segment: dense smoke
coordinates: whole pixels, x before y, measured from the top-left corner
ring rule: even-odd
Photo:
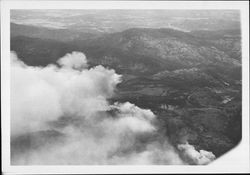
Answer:
[[[215,159],[215,155],[211,152],[209,152],[205,150],[196,151],[194,147],[188,143],[184,143],[186,144],[180,144],[178,145],[178,149],[181,151],[183,159],[191,164],[196,164],[200,165],[207,164],[214,160]]]
[[[21,134],[26,131],[30,132],[32,131],[44,129],[46,122],[55,120],[63,115],[88,117],[98,111],[103,111],[108,109],[109,107],[105,98],[111,97],[116,84],[120,82],[120,76],[116,74],[113,70],[108,70],[101,66],[98,66],[91,69],[83,69],[80,71],[74,70],[73,67],[76,67],[75,62],[76,62],[82,67],[86,67],[86,59],[84,55],[80,53],[73,52],[71,55],[67,55],[57,62],[63,67],[59,68],[54,65],[50,65],[44,68],[42,67],[33,67],[25,65],[24,63],[17,59],[13,52],[11,56],[12,63],[11,72],[11,91],[12,135]],[[84,61],[80,62],[80,57]],[[79,59],[75,59],[77,55]]]
[[[40,164],[44,165],[69,164],[73,165],[82,164],[187,164],[191,161],[195,164],[205,164],[214,159],[213,154],[202,150],[198,152],[190,145],[179,145],[177,150],[170,144],[165,136],[159,133],[155,123],[156,117],[150,110],[142,109],[128,102],[109,104],[107,100],[114,94],[116,85],[121,81],[121,76],[116,74],[114,70],[107,69],[102,66],[97,66],[92,68],[88,68],[87,59],[83,53],[74,52],[63,57],[58,60],[58,66],[54,65],[49,65],[45,67],[36,67],[28,66],[18,59],[15,53],[11,53],[11,152],[12,164],[28,164],[33,165]],[[184,156],[179,156],[181,152]]]

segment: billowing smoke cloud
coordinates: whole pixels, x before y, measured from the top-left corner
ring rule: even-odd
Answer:
[[[83,53],[79,52],[72,52],[71,54],[67,54],[63,57],[58,60],[59,65],[63,66],[67,68],[73,68],[77,69],[82,68],[86,68],[88,67],[87,62],[86,56]]]
[[[207,164],[214,160],[215,159],[215,155],[211,152],[206,151],[204,150],[196,151],[194,147],[188,143],[184,143],[186,144],[180,144],[179,143],[178,148],[182,153],[183,158],[188,162],[192,164],[196,164],[201,165]]]
[[[211,158],[208,152],[204,151],[196,152],[186,145],[179,145],[179,149],[187,157],[191,157],[190,160],[180,158],[179,153],[168,141],[164,134],[159,133],[156,124],[155,126],[156,117],[150,110],[142,109],[128,102],[109,104],[107,100],[114,94],[116,85],[121,81],[121,76],[116,74],[114,70],[107,69],[102,66],[97,66],[92,68],[88,68],[87,59],[83,53],[74,52],[65,56],[58,60],[58,66],[54,65],[49,65],[45,67],[36,67],[28,66],[18,59],[15,53],[11,53],[11,160],[12,164],[37,164],[48,165],[65,164],[69,165],[88,164],[187,164],[191,160],[196,164],[202,164]],[[202,157],[201,159],[195,160],[199,153]]]
[[[96,111],[107,110],[109,107],[105,98],[112,96],[116,84],[120,82],[120,76],[116,74],[113,70],[108,70],[101,66],[90,69],[83,69],[79,71],[72,69],[75,67],[87,67],[85,56],[81,53],[72,52],[72,58],[69,54],[58,61],[63,67],[59,68],[54,65],[50,65],[44,68],[27,66],[22,62],[17,59],[14,53],[11,54],[12,65],[11,70],[11,93],[12,133],[13,135],[20,134],[27,131],[33,131],[42,129],[47,121],[52,121],[58,119],[61,115],[80,116],[88,117]]]

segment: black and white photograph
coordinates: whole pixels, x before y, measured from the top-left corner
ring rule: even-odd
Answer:
[[[241,144],[244,133],[243,126],[245,119],[242,111],[244,95],[242,91],[244,85],[243,78],[243,59],[250,59],[242,56],[242,14],[240,9],[189,9],[183,9],[166,8],[159,9],[149,8],[143,9],[87,8],[54,8],[14,8],[9,10],[9,58],[1,58],[9,61],[9,156],[10,166],[49,166],[124,165],[171,165],[191,166],[209,166],[224,157]],[[234,164],[241,163],[238,159]]]

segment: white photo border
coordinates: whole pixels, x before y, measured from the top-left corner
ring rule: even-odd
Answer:
[[[2,111],[1,115],[2,143],[2,172],[8,174],[51,174],[55,173],[60,174],[95,174],[99,173],[106,174],[124,173],[131,174],[140,173],[144,174],[153,173],[228,173],[244,173],[250,171],[249,152],[249,5],[248,1],[2,1],[1,4],[1,85],[1,107]],[[79,166],[14,166],[10,164],[10,10],[13,9],[219,9],[223,10],[230,9],[240,10],[241,14],[242,42],[242,125],[242,140],[236,147],[224,155],[208,165],[203,166],[169,165],[152,165],[139,166],[135,165],[129,166],[108,165],[106,166],[102,165],[98,166],[94,165],[88,166],[83,165]]]

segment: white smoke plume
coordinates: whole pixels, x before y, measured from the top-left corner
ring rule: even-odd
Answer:
[[[111,97],[116,84],[120,82],[120,76],[116,74],[113,70],[108,70],[101,66],[98,66],[89,70],[85,69],[78,71],[69,67],[75,67],[75,61],[80,65],[78,66],[86,67],[86,57],[81,53],[73,52],[72,58],[68,55],[57,61],[65,67],[59,68],[54,65],[50,65],[44,68],[27,66],[22,62],[17,59],[14,53],[11,54],[12,65],[11,68],[11,108],[12,106],[11,115],[12,125],[11,129],[13,135],[21,134],[27,131],[33,131],[42,129],[47,121],[52,121],[57,119],[64,114],[72,116],[83,116],[87,117],[97,111],[109,109],[106,98]],[[75,56],[79,56],[77,60]],[[81,59],[84,61],[79,61]]]
[[[178,145],[178,149],[183,153],[182,155],[186,161],[187,161],[192,164],[205,165],[211,162],[216,158],[214,154],[212,152],[204,151],[206,150],[201,150],[199,151],[195,150],[194,146],[190,145],[187,141],[185,144],[180,144]]]
[[[71,54],[67,54],[63,57],[58,60],[58,64],[67,68],[79,69],[80,68],[87,68],[88,66],[86,57],[83,53],[79,52],[72,52]]]
[[[128,102],[111,104],[106,100],[114,94],[116,86],[121,80],[121,76],[116,74],[114,70],[107,69],[102,66],[97,66],[92,68],[88,68],[87,60],[84,53],[74,52],[63,57],[57,61],[59,66],[53,65],[49,65],[45,67],[36,67],[28,66],[17,58],[16,54],[12,51],[11,59],[11,163],[15,165],[76,165],[99,164],[188,164],[181,159],[177,151],[168,141],[166,137],[158,133],[155,124],[156,117],[150,110],[142,109]],[[184,155],[194,157],[198,154],[188,153],[193,150],[179,145],[179,150],[185,150]],[[195,163],[200,164],[199,160],[204,162],[211,156],[206,152],[201,150],[202,160],[198,159]]]

